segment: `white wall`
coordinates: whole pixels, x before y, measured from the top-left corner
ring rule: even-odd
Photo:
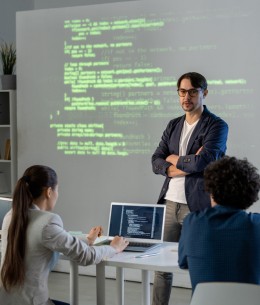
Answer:
[[[115,0],[72,0],[21,0],[2,0],[0,3],[0,41],[12,42],[16,42],[16,12],[23,11],[38,9],[44,9],[53,8],[74,6],[90,4],[109,3],[114,2],[133,1],[135,0],[121,0],[123,1]],[[180,274],[176,276],[174,282],[177,286],[190,287],[190,283],[189,278],[186,271],[183,276],[180,270]],[[126,270],[126,277],[130,280],[139,280],[141,276],[132,270]],[[65,272],[69,272],[69,265],[60,260],[56,268],[57,271]],[[80,267],[79,272],[82,274],[86,274],[95,275],[95,268],[90,266],[89,268]],[[115,269],[113,268],[107,269],[108,277],[115,277]]]
[[[34,0],[2,0],[0,3],[0,41],[2,40],[10,42],[15,42],[16,36],[16,19],[15,21],[16,13],[17,11],[21,11],[34,9]]]
[[[15,44],[16,38],[16,12],[21,11],[34,9],[34,0],[1,0],[0,5],[0,43],[4,42],[13,43]],[[0,72],[1,70],[1,63],[0,65]],[[0,83],[0,90],[1,88],[1,81]]]
[[[156,176],[152,173],[150,161],[151,155],[167,123],[172,117],[176,117],[179,109],[177,94],[172,85],[165,93],[157,86],[155,90],[159,95],[162,103],[171,107],[162,120],[158,119],[156,110],[161,113],[159,108],[152,108],[152,117],[147,117],[148,109],[140,110],[141,118],[138,122],[140,129],[138,135],[144,130],[149,130],[156,139],[156,143],[149,153],[141,156],[132,156],[124,159],[113,156],[62,155],[60,151],[55,150],[55,136],[49,125],[49,119],[56,123],[64,116],[64,96],[69,86],[64,86],[63,70],[65,61],[69,60],[64,53],[64,42],[71,41],[64,37],[67,32],[63,29],[64,20],[83,20],[87,17],[96,22],[110,17],[127,16],[142,14],[150,7],[152,11],[150,16],[156,16],[162,7],[162,2],[153,1],[157,8],[151,6],[152,1],[147,1],[145,6],[141,1],[133,2],[106,4],[105,9],[98,5],[53,9],[43,9],[32,12],[19,14],[17,21],[18,29],[17,45],[19,49],[18,98],[18,158],[19,174],[32,163],[45,163],[55,168],[59,174],[60,196],[56,210],[61,216],[67,229],[72,230],[78,229],[86,231],[89,227],[98,223],[106,227],[110,201],[140,202],[156,202],[164,178]],[[257,0],[251,5],[238,5],[234,0],[232,7],[223,0],[208,7],[208,2],[200,0],[200,5],[191,2],[188,12],[182,3],[177,8],[170,0],[167,9],[167,16],[174,16],[166,31],[137,31],[144,35],[134,41],[132,45],[139,47],[131,50],[131,54],[137,54],[136,50],[144,52],[151,66],[160,67],[172,80],[185,71],[194,70],[206,75],[211,82],[208,96],[205,102],[212,111],[225,119],[230,127],[228,146],[228,154],[247,158],[260,168],[258,153],[260,141],[252,130],[256,130],[257,115],[259,107],[257,91],[257,74],[259,70],[259,45],[254,37],[247,34],[258,27]],[[102,120],[105,113],[106,123],[113,131],[113,119],[107,117],[112,109],[106,109],[108,112],[87,113],[83,111],[78,113],[77,122],[95,121],[95,113]],[[170,44],[169,53],[156,53],[156,60],[150,55]],[[100,89],[91,89],[95,100],[97,100],[96,92],[100,93]],[[125,114],[125,108],[118,110],[116,115]],[[141,61],[139,57],[135,57],[137,64],[142,64],[145,60]],[[120,61],[126,64],[131,55]],[[230,80],[243,80],[235,85]],[[92,43],[92,37],[87,37],[88,44]],[[69,122],[74,122],[67,112]],[[29,121],[27,113],[33,113]],[[90,92],[83,92],[84,98]],[[113,35],[107,39],[114,39]],[[121,91],[127,93],[125,88]],[[31,65],[26,65],[29,60]]]
[[[100,4],[118,2],[135,1],[137,0],[74,0],[76,1],[68,0],[36,0],[34,1],[35,5],[35,9],[44,9],[51,8],[68,7],[85,5]]]
[[[15,14],[17,11],[37,9],[44,9],[53,8],[74,6],[78,5],[95,4],[103,3],[120,2],[126,2],[122,1],[90,0],[89,1],[79,0],[72,1],[66,0],[22,0],[24,1],[18,0],[7,0],[5,1],[1,1],[0,6],[0,40],[3,39],[6,41],[15,41],[16,37],[15,28]],[[251,136],[258,138],[257,141],[259,141],[259,134],[251,132]],[[158,179],[158,192],[162,183],[162,179]],[[245,144],[243,153],[247,154],[246,153],[247,148]],[[256,66],[251,68],[256,70]],[[59,207],[60,211],[62,211],[62,207]],[[243,141],[241,141],[241,145],[243,145]],[[156,189],[156,194],[158,193]],[[150,174],[152,175],[152,171]],[[68,209],[68,207],[65,208]],[[256,209],[256,207],[253,208]]]

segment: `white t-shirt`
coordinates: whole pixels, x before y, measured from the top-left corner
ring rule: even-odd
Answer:
[[[187,204],[187,202],[185,192],[185,177],[172,177],[169,183],[169,187],[165,196],[165,199],[175,202]],[[192,124],[188,124],[186,120],[185,121],[183,125],[179,146],[179,156],[183,156],[186,155],[186,152],[189,140],[194,129],[198,122],[198,120]]]

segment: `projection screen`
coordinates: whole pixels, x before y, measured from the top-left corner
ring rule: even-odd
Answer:
[[[227,154],[247,159],[260,169],[260,162],[258,156],[260,145],[258,130],[259,94],[260,41],[257,32],[260,28],[259,1],[196,1],[148,0],[55,9],[46,9],[17,13],[17,62],[18,176],[31,164],[43,164],[51,166],[57,171],[59,179],[59,199],[55,210],[60,214],[67,229],[87,231],[91,226],[101,224],[106,228],[110,201],[156,203],[164,178],[153,174],[151,166],[151,157],[169,120],[183,114],[176,90],[176,83],[179,76],[187,71],[198,71],[208,79],[209,93],[205,101],[210,111],[220,116],[230,125]],[[260,210],[259,201],[254,208]]]

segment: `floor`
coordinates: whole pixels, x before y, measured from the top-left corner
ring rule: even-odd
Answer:
[[[50,273],[49,281],[50,297],[54,299],[69,302],[69,274],[65,273],[55,272]],[[96,286],[95,277],[88,276],[84,275],[79,275],[79,305],[96,305]],[[125,305],[141,305],[142,299],[142,294],[141,287],[140,283],[126,281],[125,286]],[[191,293],[191,289],[173,287],[172,290],[170,302],[171,305],[187,305],[190,303]],[[115,280],[111,279],[106,279],[106,295],[107,305],[115,305],[115,301],[116,285]],[[151,289],[152,292],[152,286]]]

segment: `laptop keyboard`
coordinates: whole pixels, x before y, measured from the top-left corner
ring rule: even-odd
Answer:
[[[143,247],[147,248],[152,246],[156,244],[152,243],[148,243],[138,242],[129,242],[128,246],[135,247]]]
[[[124,251],[141,252],[146,252],[154,249],[161,246],[161,244],[148,243],[138,242],[130,242],[128,246],[124,249]]]
[[[128,245],[124,250],[124,251],[139,252],[143,252],[151,250],[160,246],[161,245],[160,243],[158,244],[146,242],[136,242],[131,241]],[[109,240],[105,240],[100,243],[95,244],[97,245],[108,245],[112,242]]]

